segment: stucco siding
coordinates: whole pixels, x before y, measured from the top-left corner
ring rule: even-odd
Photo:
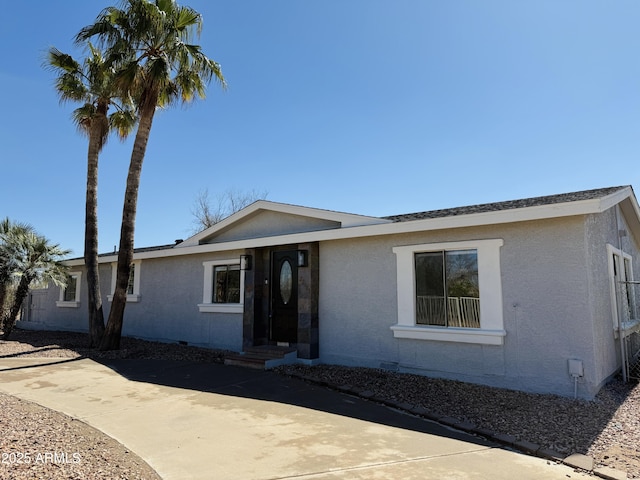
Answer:
[[[242,347],[242,314],[216,313],[201,313],[197,305],[203,302],[204,261],[217,260],[236,260],[241,254],[237,251],[212,254],[142,260],[140,267],[140,299],[136,302],[128,302],[124,313],[123,335],[174,343],[182,340],[191,345],[240,351]],[[20,322],[20,328],[88,331],[86,302],[87,294],[86,279],[83,273],[81,284],[80,304],[78,308],[64,308],[56,306],[60,290],[56,287],[47,288],[43,302],[47,308],[38,322]],[[111,264],[102,264],[100,268],[101,286],[106,323],[111,303],[108,299],[110,292],[112,269]]]
[[[319,241],[318,333],[320,362],[364,366],[431,375],[527,391],[573,395],[575,386],[580,397],[591,398],[620,365],[618,341],[614,338],[608,245],[619,246],[615,207],[603,213],[440,230]],[[138,299],[126,305],[123,334],[142,338],[239,351],[243,348],[243,313],[211,313],[204,296],[205,273],[203,262],[228,261],[235,264],[244,252],[235,244],[235,250],[142,258],[136,270],[140,283]],[[414,253],[414,244],[427,251],[430,244],[446,244],[453,242],[462,245],[480,244],[494,252],[478,259],[485,271],[493,270],[492,276],[479,276],[482,303],[496,308],[482,309],[486,324],[478,332],[493,332],[492,341],[462,340],[463,333],[438,340],[417,338],[435,338],[398,334],[399,315],[405,321],[409,307],[397,301],[413,284],[412,269],[402,270]],[[86,276],[83,272],[79,307],[73,309],[56,306],[60,290],[52,287],[40,293],[45,308],[36,317],[20,323],[22,327],[87,331]],[[297,217],[287,226],[281,213],[268,212],[241,222],[218,238],[227,240],[289,229],[334,228],[330,221]],[[105,320],[109,313],[112,265],[108,262],[100,267]],[[639,248],[631,232],[622,238],[624,251],[632,255],[635,278],[640,280]],[[568,370],[568,360],[582,360],[585,372],[576,385]],[[631,230],[620,214],[620,229]],[[263,247],[266,260],[272,246]],[[436,330],[408,325],[415,330]],[[497,295],[482,296],[489,289]]]
[[[625,217],[620,210],[615,207],[600,215],[589,215],[586,222],[587,228],[587,244],[589,251],[587,261],[590,265],[590,292],[589,299],[593,316],[594,341],[593,346],[599,372],[603,381],[615,373],[621,366],[620,341],[617,333],[614,328],[615,324],[614,314],[616,298],[611,296],[612,288],[612,282],[609,269],[610,254],[607,250],[607,244],[618,250],[622,249],[625,254],[631,255],[634,279],[640,279],[640,250],[638,244],[638,240],[633,234]],[[630,292],[635,292],[637,305],[637,286],[629,286]],[[618,236],[619,229],[622,235]]]
[[[88,322],[86,270],[82,267],[71,267],[70,272],[81,272],[79,300],[78,305],[73,307],[61,307],[56,305],[60,298],[60,288],[50,284],[49,288],[32,292],[35,295],[40,295],[39,302],[41,309],[26,312],[25,319],[17,324],[19,328],[40,330],[40,329],[84,332],[88,331]],[[105,321],[108,314],[107,294],[111,280],[111,268],[106,265],[100,265],[99,269],[103,304],[105,315]]]
[[[179,341],[198,346],[236,350],[240,350],[242,343],[242,314],[204,313],[199,311],[198,306],[203,300],[204,269],[203,262],[214,260],[224,260],[235,261],[239,256],[240,252],[225,252],[217,254],[162,258],[142,261],[140,274],[140,301],[126,304],[123,334],[139,337],[171,342]]]
[[[264,211],[257,215],[246,219],[227,230],[218,233],[214,236],[205,240],[205,243],[214,243],[263,237],[274,235],[278,235],[323,230],[341,227],[338,222],[327,220],[277,212]]]
[[[612,299],[611,294],[611,281],[609,271],[609,253],[606,245],[618,246],[616,219],[615,209],[611,209],[603,214],[587,216],[585,242],[587,249],[586,261],[589,266],[589,293],[588,300],[593,318],[592,323],[594,341],[592,346],[594,350],[595,364],[599,377],[603,380],[614,373],[620,365],[619,345],[615,337]]]
[[[323,362],[392,368],[533,391],[548,391],[568,395],[574,391],[567,364],[568,358],[581,358],[585,363],[585,379],[580,395],[591,396],[600,380],[594,364],[593,350],[584,346],[592,343],[591,317],[586,300],[588,293],[583,217],[528,222],[499,226],[402,235],[357,240],[325,242],[320,247],[320,358]],[[503,346],[497,346],[423,340],[395,339],[390,329],[397,321],[396,284],[396,260],[392,250],[394,246],[496,238],[505,240],[500,253],[505,337]]]

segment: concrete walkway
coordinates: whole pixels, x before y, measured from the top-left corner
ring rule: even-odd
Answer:
[[[568,467],[503,449],[485,440],[360,399],[272,373],[219,365],[165,361],[123,360],[100,363],[86,359],[61,362],[57,359],[2,359],[0,363],[0,391],[28,400],[77,418],[110,435],[148,462],[166,480],[203,479],[298,479],[514,479],[562,479],[591,478]]]

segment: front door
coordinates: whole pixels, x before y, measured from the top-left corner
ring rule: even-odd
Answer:
[[[271,271],[271,301],[270,324],[270,340],[277,342],[292,343],[297,343],[298,317],[298,290],[297,251],[279,251],[272,254]]]

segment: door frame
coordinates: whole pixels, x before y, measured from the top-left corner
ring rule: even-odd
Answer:
[[[244,271],[245,277],[245,299],[243,315],[243,348],[262,345],[276,345],[270,339],[269,324],[269,315],[271,311],[271,271],[272,253],[280,251],[302,251],[305,258],[305,266],[298,267],[297,288],[298,292],[297,341],[289,345],[297,349],[298,358],[311,360],[319,358],[319,317],[318,313],[319,297],[319,242],[309,242],[305,243],[282,245],[260,248],[249,248],[245,250],[245,255],[251,255],[253,259],[252,269]]]

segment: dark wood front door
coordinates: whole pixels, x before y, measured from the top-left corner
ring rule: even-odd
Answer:
[[[298,318],[298,282],[297,251],[282,251],[272,253],[271,272],[271,301],[270,324],[270,340],[277,342],[286,342],[293,343],[297,342]]]

